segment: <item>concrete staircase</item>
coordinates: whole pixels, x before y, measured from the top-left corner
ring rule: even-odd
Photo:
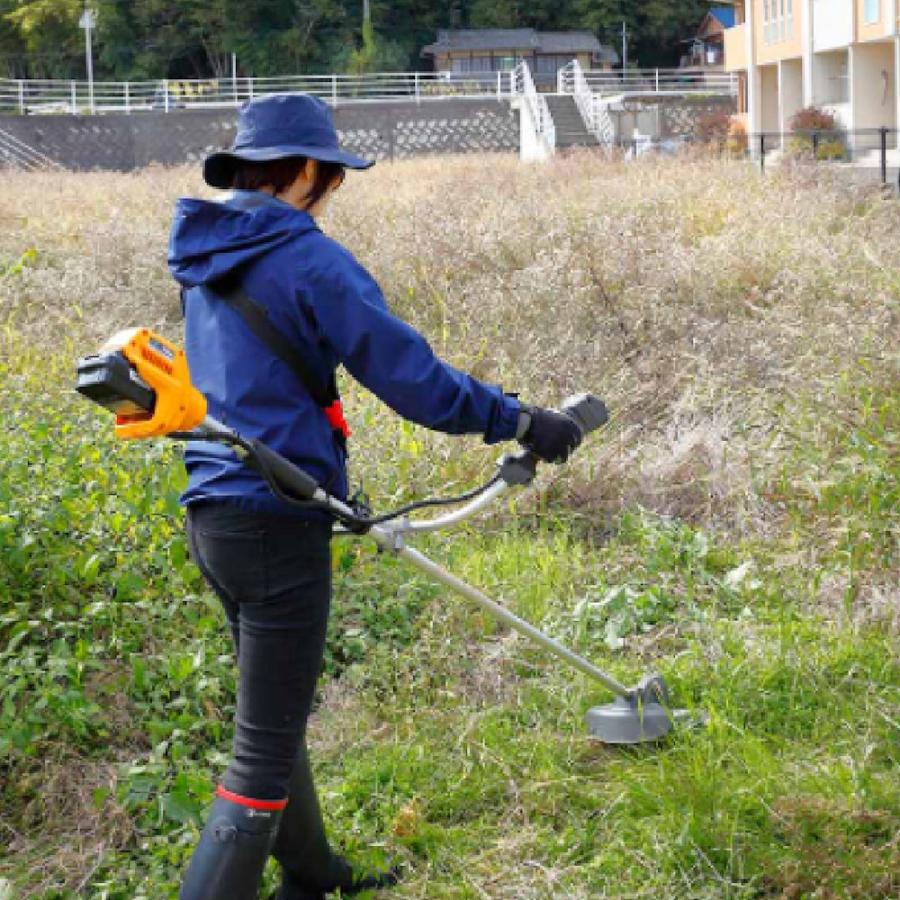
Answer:
[[[573,96],[569,95],[553,95],[547,94],[546,98],[556,131],[556,147],[558,151],[573,147],[599,147],[599,141],[586,128]]]
[[[13,168],[27,170],[60,169],[60,165],[41,152],[25,143],[6,130],[0,128],[0,168]]]

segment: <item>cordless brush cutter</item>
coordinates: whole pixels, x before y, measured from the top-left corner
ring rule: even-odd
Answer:
[[[667,686],[660,675],[649,675],[633,688],[625,685],[446,570],[407,543],[409,535],[439,531],[469,519],[512,488],[530,485],[535,479],[539,459],[527,449],[500,458],[495,475],[485,485],[465,495],[446,499],[421,501],[378,517],[329,495],[310,475],[256,439],[243,437],[207,414],[206,398],[192,386],[185,355],[177,346],[143,328],[118,333],[96,354],[78,361],[77,391],[116,414],[115,433],[124,440],[164,436],[177,439],[217,441],[232,446],[239,456],[263,477],[274,494],[288,503],[327,510],[340,523],[338,533],[369,536],[382,550],[393,553],[469,599],[497,619],[611,690],[617,697],[613,703],[592,708],[585,714],[589,735],[609,744],[633,744],[656,740],[667,734],[688,713],[670,708]],[[608,420],[606,407],[598,398],[584,394],[566,400],[561,410],[573,418],[585,433],[596,430]],[[426,520],[408,518],[416,509],[457,504],[457,510]]]

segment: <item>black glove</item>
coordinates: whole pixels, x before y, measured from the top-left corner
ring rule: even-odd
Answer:
[[[583,440],[583,432],[575,420],[566,414],[544,408],[523,406],[523,410],[530,418],[530,424],[520,439],[521,444],[545,462],[554,463],[564,463]]]

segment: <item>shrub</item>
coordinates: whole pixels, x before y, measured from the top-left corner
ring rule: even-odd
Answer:
[[[788,155],[797,158],[814,159],[818,161],[846,161],[849,157],[849,149],[846,142],[846,136],[840,132],[820,135],[812,134],[799,134],[792,137],[788,144]]]
[[[715,111],[705,113],[697,118],[694,128],[694,136],[696,140],[705,143],[724,143],[728,138],[732,124],[732,117],[727,111]]]
[[[848,150],[845,133],[832,113],[815,107],[807,107],[794,115],[789,123],[794,134],[788,145],[789,154],[796,157],[808,156],[820,161],[836,161],[848,159]]]
[[[839,129],[835,116],[831,113],[811,105],[797,112],[790,120],[790,127],[793,132],[822,131],[833,131]]]
[[[828,160],[839,161],[848,159],[849,154],[848,149],[843,136],[831,138],[819,143],[816,148],[816,160]]]
[[[728,154],[734,157],[741,157],[746,154],[748,147],[748,137],[746,128],[742,121],[731,118],[726,146]]]

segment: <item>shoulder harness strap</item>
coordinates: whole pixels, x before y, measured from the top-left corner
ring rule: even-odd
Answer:
[[[314,401],[322,410],[342,448],[346,450],[346,441],[351,433],[345,418],[334,375],[323,385],[312,371],[303,356],[283,333],[272,324],[264,307],[254,301],[239,283],[220,283],[214,287],[206,286],[217,296],[238,312],[253,334],[289,367],[304,386]]]

